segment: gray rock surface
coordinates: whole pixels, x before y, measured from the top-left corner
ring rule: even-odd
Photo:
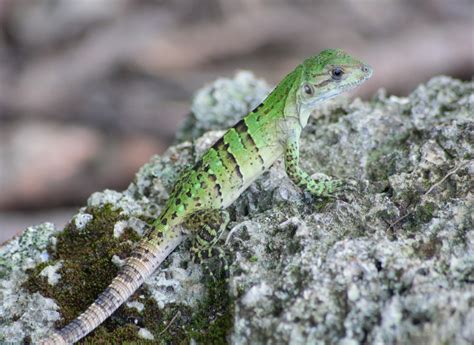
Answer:
[[[229,286],[221,289],[218,300],[200,267],[189,262],[186,243],[173,253],[165,265],[109,320],[88,338],[90,342],[128,340],[175,342],[195,340],[199,343],[268,344],[470,344],[474,342],[474,261],[473,196],[474,82],[465,83],[446,77],[437,77],[418,87],[408,98],[389,97],[382,90],[369,102],[341,98],[317,108],[302,138],[302,165],[306,170],[344,179],[348,185],[333,201],[314,200],[300,191],[286,177],[281,162],[277,163],[257,181],[230,207],[231,221],[225,240],[231,266]],[[61,235],[50,224],[33,227],[0,249],[0,342],[36,340],[58,321],[71,318],[84,308],[108,283],[133,243],[143,234],[149,221],[160,211],[179,172],[192,163],[222,132],[208,132],[193,144],[185,142],[170,148],[162,157],[156,156],[139,171],[134,182],[122,193],[111,191],[96,193]],[[228,114],[229,104],[242,104],[242,98],[235,100],[216,96],[212,86],[201,91],[200,98],[210,100],[211,114]],[[84,273],[85,277],[100,277],[100,283],[84,287],[70,278]],[[210,123],[227,123],[221,119],[214,121],[196,116],[194,128],[203,129]],[[228,80],[216,82],[222,95],[236,86]],[[72,300],[74,289],[90,293],[79,301]],[[92,253],[70,256],[73,247],[80,253],[89,247],[94,248]],[[249,83],[247,99],[252,99],[257,81]],[[183,132],[178,135],[183,139],[194,133]],[[92,256],[92,261],[81,261],[84,256]],[[249,109],[254,106],[253,101],[245,101]],[[103,266],[90,268],[98,260]]]

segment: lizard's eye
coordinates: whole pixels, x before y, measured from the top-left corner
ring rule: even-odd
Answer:
[[[312,95],[313,93],[313,89],[311,85],[307,84],[306,83],[303,87],[304,92],[308,95]]]
[[[343,69],[339,67],[336,67],[331,70],[331,75],[334,80],[339,80],[343,77],[342,76],[344,73]]]

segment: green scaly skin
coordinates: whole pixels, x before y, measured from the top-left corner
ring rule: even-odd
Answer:
[[[299,167],[299,140],[301,132],[306,125],[311,112],[318,103],[355,87],[369,78],[373,72],[370,67],[340,50],[329,49],[307,59],[283,79],[263,102],[223,135],[202,157],[194,167],[182,175],[176,184],[163,211],[154,223],[154,228],[138,245],[117,276],[106,289],[87,310],[69,324],[40,342],[42,344],[67,344],[76,342],[92,331],[108,317],[137,290],[146,278],[150,276],[166,257],[188,236],[198,237],[197,242],[202,249],[207,250],[214,245],[219,232],[203,224],[204,234],[200,233],[195,223],[201,224],[202,219],[217,219],[210,215],[214,212],[220,212],[232,203],[250,184],[283,155],[287,174],[295,184],[317,196],[329,196],[335,188],[330,181],[317,182]],[[194,226],[185,228],[181,225],[195,222]]]

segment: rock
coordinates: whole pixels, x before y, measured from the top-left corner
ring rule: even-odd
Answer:
[[[279,161],[259,179],[230,207],[231,221],[225,240],[230,269],[228,286],[217,268],[214,281],[191,261],[188,253],[189,243],[181,245],[157,272],[110,318],[88,337],[88,341],[113,343],[148,339],[168,343],[179,340],[184,342],[250,344],[423,344],[471,344],[474,340],[470,325],[474,317],[474,243],[472,178],[473,164],[473,82],[463,82],[446,77],[437,77],[418,87],[408,98],[388,97],[382,90],[370,101],[339,99],[317,108],[302,138],[302,165],[306,170],[344,179],[348,184],[333,201],[311,199],[292,184]],[[64,325],[86,308],[108,284],[131,249],[163,206],[177,176],[222,133],[209,131],[192,145],[187,141],[172,147],[143,166],[125,192],[105,191],[92,194],[87,204],[63,231],[59,232],[50,224],[34,227],[0,248],[0,342],[36,341],[52,327]],[[224,129],[228,121],[203,119],[198,128]],[[190,138],[186,127],[178,136]],[[242,114],[255,105],[247,102]],[[215,107],[208,112],[220,116]]]
[[[20,343],[31,333],[35,334],[42,327],[51,328],[54,321],[60,318],[58,306],[52,299],[45,297],[38,293],[29,293],[22,285],[28,278],[27,272],[38,265],[47,266],[51,256],[47,252],[48,245],[54,245],[56,241],[57,230],[51,222],[28,228],[21,236],[17,237],[0,247],[0,338],[0,342]]]
[[[385,97],[382,93],[371,102],[365,103],[356,100],[349,104],[342,103],[327,114],[325,121],[311,122],[302,139],[302,164],[310,171],[317,171],[347,179],[356,179],[357,191],[352,195],[316,210],[317,204],[300,203],[289,205],[272,203],[272,208],[244,216],[259,227],[236,235],[233,245],[236,257],[232,266],[231,293],[235,301],[235,322],[230,341],[236,344],[337,344],[415,344],[472,343],[472,333],[466,327],[473,311],[474,285],[474,244],[472,176],[468,169],[473,163],[473,83],[465,83],[446,77],[438,77],[419,87],[407,98]],[[260,179],[240,200],[251,200],[258,209],[262,194],[283,187],[262,187],[268,180]],[[298,226],[290,226],[285,230],[278,229],[278,223],[291,217],[301,220],[309,230],[298,237]],[[251,291],[260,291],[262,286],[272,293],[257,298],[258,302],[248,303]]]

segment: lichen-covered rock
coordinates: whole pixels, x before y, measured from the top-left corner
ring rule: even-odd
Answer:
[[[52,327],[54,323],[60,316],[57,306],[54,301],[38,293],[29,293],[22,285],[27,278],[27,270],[31,269],[39,264],[43,264],[49,260],[49,255],[47,251],[47,247],[56,243],[55,237],[56,230],[53,224],[47,223],[28,228],[21,236],[17,237],[0,247],[0,343],[21,343],[28,334],[37,332],[42,328]]]
[[[372,102],[337,103],[314,114],[321,121],[311,121],[302,139],[302,165],[311,171],[317,171],[355,181],[355,189],[319,210],[316,202],[295,201],[278,204],[275,199],[268,201],[272,206],[266,210],[261,209],[261,194],[273,190],[273,196],[293,186],[268,185],[271,174],[259,181],[241,197],[260,210],[237,218],[252,223],[233,233],[232,247],[236,258],[232,266],[231,294],[235,299],[235,322],[231,340],[234,344],[470,344],[474,342],[471,322],[474,312],[474,233],[473,162],[474,108],[473,83],[465,83],[445,77],[438,77],[421,86],[407,98],[387,97],[381,91]]]
[[[474,297],[473,160],[474,104],[473,83],[438,77],[417,88],[408,98],[388,97],[381,90],[371,102],[343,99],[326,103],[314,113],[302,138],[302,165],[307,170],[345,179],[348,183],[335,200],[314,200],[294,186],[285,175],[282,163],[278,162],[255,183],[230,207],[231,221],[225,240],[230,264],[229,285],[220,277],[214,281],[204,274],[199,265],[191,264],[187,242],[174,252],[159,271],[110,318],[86,339],[90,342],[118,343],[123,341],[172,343],[177,342],[252,344],[473,344]],[[192,144],[185,142],[171,148],[161,157],[156,156],[142,168],[125,192],[107,191],[93,194],[85,206],[62,233],[57,233],[51,225],[32,228],[0,249],[0,342],[29,340],[36,341],[55,321],[57,327],[77,316],[108,284],[134,245],[147,230],[151,221],[160,211],[178,174],[191,165],[223,132],[214,131],[206,134]],[[189,138],[207,129],[223,129],[235,121],[234,113],[244,114],[257,104],[269,88],[249,75],[214,84],[200,92],[193,107],[195,129],[186,126],[177,137]],[[32,240],[32,230],[39,240]]]

